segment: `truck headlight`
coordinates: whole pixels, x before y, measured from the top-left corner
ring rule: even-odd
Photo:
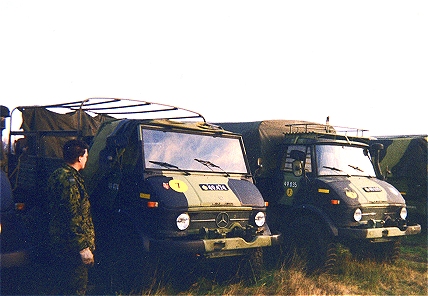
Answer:
[[[403,208],[401,208],[400,212],[400,216],[404,221],[407,217],[407,210],[404,206]]]
[[[255,216],[254,221],[255,219],[255,224],[259,227],[263,226],[265,223],[265,214],[262,212],[258,212]]]
[[[362,218],[362,212],[360,208],[358,208],[354,211],[354,215],[353,216],[355,221],[359,222]]]
[[[176,222],[178,229],[183,230],[187,229],[190,223],[190,218],[188,214],[186,213],[182,213],[177,217]]]

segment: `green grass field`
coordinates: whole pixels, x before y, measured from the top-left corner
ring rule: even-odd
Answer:
[[[220,284],[213,283],[206,278],[202,277],[189,289],[185,291],[176,291],[167,284],[160,283],[148,289],[137,293],[141,295],[173,295],[177,294],[184,295],[428,295],[428,280],[427,261],[428,251],[426,233],[411,237],[404,238],[402,242],[400,259],[394,264],[379,263],[370,261],[358,261],[352,258],[348,250],[339,246],[339,257],[335,269],[329,273],[309,276],[297,267],[284,268],[264,272],[261,279],[253,285],[247,285],[243,282]]]
[[[200,276],[194,284],[185,290],[174,289],[171,282],[160,277],[148,288],[143,288],[124,293],[118,292],[99,292],[98,287],[92,281],[88,295],[94,294],[103,295],[107,294],[126,295],[130,294],[135,295],[428,295],[428,256],[427,233],[403,238],[401,246],[401,258],[393,264],[381,263],[367,260],[363,261],[355,260],[347,249],[339,246],[338,251],[339,255],[336,266],[331,272],[314,275],[306,275],[299,266],[285,267],[263,271],[261,278],[255,283],[247,285],[244,281],[226,282],[220,283],[212,280],[210,274],[205,270],[199,270]],[[31,294],[38,295],[49,294],[49,283],[37,274],[40,268],[33,266],[21,277],[22,281],[19,290],[8,294]],[[178,281],[189,276],[185,271],[179,269],[174,274]]]

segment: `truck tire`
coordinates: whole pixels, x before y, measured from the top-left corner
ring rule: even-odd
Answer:
[[[179,255],[177,254],[164,254],[164,256],[160,256],[160,264],[158,268],[158,272],[160,274],[156,280],[156,283],[169,283],[174,290],[178,292],[188,290],[192,285],[196,283],[200,274],[200,261],[196,258],[190,257],[184,254]]]
[[[139,235],[135,230],[131,222],[124,219],[114,222],[111,230],[110,253],[111,258],[108,259],[106,268],[108,268],[110,289],[112,293],[133,293],[141,291],[152,283],[158,261],[157,257],[144,251]]]
[[[255,284],[260,279],[263,267],[263,251],[261,247],[257,248],[249,249],[246,256],[242,260],[239,269],[239,275],[242,280],[248,284]]]
[[[395,241],[387,242],[383,243],[379,243],[377,247],[378,248],[376,257],[379,262],[394,263],[399,259],[400,255],[400,247],[401,243],[399,239]]]
[[[365,260],[371,260],[376,261],[382,263],[392,263],[396,262],[399,258],[400,254],[400,240],[394,240],[396,241],[385,242],[379,243],[365,242],[355,242],[349,246],[351,252],[355,259],[360,261]]]
[[[213,270],[210,272],[213,276],[212,280],[222,285],[226,285],[236,283],[242,281],[248,284],[255,284],[260,278],[263,267],[263,252],[262,248],[247,249],[245,254],[241,256],[226,257],[214,259],[216,261],[209,262],[210,266],[206,270]]]
[[[264,265],[267,270],[274,270],[282,268],[285,262],[284,257],[285,257],[284,253],[286,253],[284,249],[285,247],[285,242],[284,244],[280,244],[266,248],[263,251]]]
[[[317,221],[313,218],[306,216],[302,216],[295,219],[290,226],[290,233],[286,237],[285,245],[284,249],[286,253],[284,259],[287,264],[297,265],[297,266],[301,265],[302,269],[309,274],[321,272],[329,272],[335,265],[337,257],[337,245],[333,237],[320,221]]]

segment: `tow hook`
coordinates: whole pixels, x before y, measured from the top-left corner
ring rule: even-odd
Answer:
[[[386,229],[382,231],[382,233],[383,237],[387,237],[388,235],[388,230]]]
[[[224,241],[216,241],[218,242],[214,242],[214,249],[216,250],[220,250],[224,248],[226,246],[226,242]]]
[[[398,226],[401,231],[405,231],[408,227],[407,225],[407,221],[403,219],[399,219],[398,224]]]

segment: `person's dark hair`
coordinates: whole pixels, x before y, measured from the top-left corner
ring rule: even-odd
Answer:
[[[73,163],[77,162],[79,157],[83,156],[85,154],[85,150],[88,149],[89,151],[89,146],[84,142],[83,141],[74,139],[75,140],[70,140],[65,143],[63,147],[63,158],[65,162],[69,163]]]

